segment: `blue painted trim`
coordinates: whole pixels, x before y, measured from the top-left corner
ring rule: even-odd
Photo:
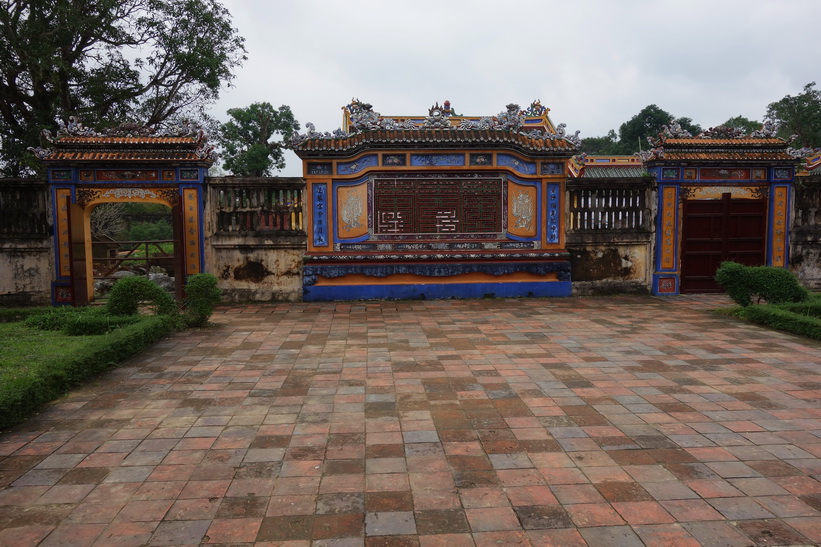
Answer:
[[[556,261],[530,262],[450,262],[442,263],[434,261],[415,263],[327,264],[316,265],[306,264],[303,268],[303,286],[311,286],[316,284],[318,276],[337,278],[353,274],[382,278],[398,274],[411,274],[434,278],[452,276],[470,273],[484,273],[496,276],[520,272],[526,272],[537,275],[556,273],[559,281],[571,281],[571,267],[569,261],[560,260]]]
[[[550,243],[558,243],[560,236],[560,219],[561,218],[560,209],[561,199],[560,184],[548,184],[547,221],[547,241]]]
[[[669,296],[678,295],[680,292],[680,279],[679,274],[675,273],[654,273],[652,280],[652,287],[651,291],[653,295],[662,296]],[[673,293],[668,292],[662,293],[659,292],[659,281],[661,277],[666,278],[673,278],[675,285],[675,292]]]
[[[516,241],[541,241],[543,220],[542,199],[542,186],[540,181],[533,181],[520,179],[512,175],[506,175],[509,181],[522,186],[526,186],[535,187],[537,191],[536,218],[536,236],[527,238],[515,236],[506,231],[505,236],[510,239]],[[507,222],[511,222],[509,218]]]
[[[205,251],[204,228],[205,217],[204,202],[204,195],[202,191],[202,184],[191,181],[179,185],[179,199],[183,200],[183,191],[186,189],[195,189],[197,193],[197,208],[199,217],[198,229],[199,255],[199,273],[205,272]]]
[[[337,163],[336,167],[338,175],[350,175],[355,174],[369,167],[374,167],[378,165],[378,159],[376,154],[363,156],[351,162]]]
[[[410,154],[410,166],[465,166],[465,154],[454,153],[452,154]]]
[[[312,186],[312,219],[313,245],[319,247],[328,246],[328,221],[327,217],[328,199],[327,183],[314,183]]]
[[[792,184],[780,182],[771,185],[769,194],[770,196],[768,207],[767,243],[766,254],[766,265],[772,266],[773,253],[774,249],[775,225],[775,201],[773,198],[774,190],[779,187],[787,188],[787,202],[785,222],[785,248],[784,253],[785,263],[785,267],[789,267],[790,259],[789,253],[790,245],[791,208],[790,206],[791,200]]]
[[[680,243],[679,239],[680,207],[680,184],[658,184],[657,193],[656,226],[656,245],[655,270],[658,272],[678,272],[679,264],[679,251]],[[663,239],[664,235],[663,230],[663,214],[661,214],[663,206],[663,191],[665,187],[674,187],[676,192],[673,233],[674,243],[673,269],[662,269],[661,264],[662,257],[660,251],[662,247]]]
[[[56,299],[56,291],[57,287],[71,287],[70,280],[67,278],[63,280],[56,280],[51,282],[51,305],[55,307],[68,306],[72,306],[71,302],[58,302]]]
[[[508,167],[520,173],[527,175],[536,175],[536,163],[524,161],[514,156],[506,154],[499,153],[496,157],[497,166]]]
[[[315,286],[305,287],[303,291],[303,300],[307,302],[345,300],[386,299],[390,300],[409,299],[483,298],[488,297],[502,298],[519,297],[568,297],[572,295],[572,285],[570,281],[548,281],[544,282],[475,283],[392,285],[355,285],[333,286]]]

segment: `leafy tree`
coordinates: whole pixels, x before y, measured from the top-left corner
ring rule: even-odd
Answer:
[[[780,100],[772,103],[768,106],[765,118],[769,121],[780,123],[779,137],[788,138],[794,134],[798,136],[799,145],[813,148],[821,146],[821,90],[814,89],[816,83],[812,82],[805,85],[803,92],[795,96],[787,95]]]
[[[618,154],[618,139],[615,131],[611,129],[606,136],[600,137],[589,137],[582,140],[581,152],[593,155],[609,155]]]
[[[173,118],[195,116],[217,98],[221,85],[234,79],[232,72],[245,58],[244,40],[233,27],[227,9],[217,0],[0,0],[0,156],[0,166],[6,174],[15,176],[29,171],[35,163],[26,148],[38,145],[41,128],[56,129],[56,120],[76,116],[87,125],[115,125],[126,121],[154,125]]]
[[[760,130],[762,126],[761,122],[749,119],[740,115],[730,118],[721,125],[725,127],[732,128],[741,129],[748,135],[754,131]]]
[[[236,175],[243,176],[270,176],[273,169],[279,170],[285,167],[284,150],[292,134],[300,128],[289,107],[285,105],[276,110],[269,102],[252,103],[247,108],[236,108],[227,110],[231,120],[222,125],[220,143],[224,149],[224,167]]]
[[[620,154],[631,154],[647,148],[647,136],[655,137],[662,131],[662,127],[669,124],[676,117],[652,103],[646,107],[628,121],[620,125],[618,148]],[[693,123],[691,118],[682,117],[676,119],[682,128],[696,135],[702,131],[701,127]]]

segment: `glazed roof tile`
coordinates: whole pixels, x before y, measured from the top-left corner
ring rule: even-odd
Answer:
[[[712,148],[719,146],[743,147],[756,146],[773,146],[780,147],[786,145],[785,141],[779,138],[771,137],[767,137],[759,138],[755,137],[739,138],[711,138],[690,137],[686,138],[666,138],[664,141],[665,146],[674,145],[703,146],[703,147]]]
[[[193,151],[175,150],[162,150],[158,151],[144,150],[115,151],[105,150],[58,150],[50,155],[45,161],[202,161]]]
[[[316,152],[331,153],[350,153],[362,148],[447,148],[474,147],[478,144],[491,148],[500,146],[517,148],[524,151],[536,153],[567,154],[574,153],[576,149],[572,144],[560,138],[554,140],[535,138],[518,132],[492,129],[486,130],[428,129],[379,130],[363,131],[344,138],[332,139],[309,139],[302,143],[296,151],[298,155],[312,155]]]
[[[586,165],[583,172],[583,178],[640,178],[646,174],[646,170],[640,166],[608,166]]]
[[[63,136],[54,140],[55,144],[66,145],[147,145],[152,146],[173,144],[196,145],[200,141],[195,137],[190,137],[130,136]]]
[[[714,150],[715,151],[685,150],[671,150],[665,149],[663,159],[667,161],[701,160],[706,161],[724,161],[728,160],[733,161],[795,161],[795,159],[784,151],[760,151],[756,150],[742,151]]]

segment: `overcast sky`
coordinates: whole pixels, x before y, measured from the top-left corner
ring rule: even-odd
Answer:
[[[318,131],[331,131],[341,125],[341,108],[355,96],[384,115],[425,115],[429,107],[448,98],[459,115],[496,115],[511,101],[525,108],[536,98],[549,108],[553,123],[566,123],[569,131],[581,130],[581,137],[602,136],[653,103],[676,116],[687,116],[706,129],[739,114],[760,121],[768,104],[788,94],[798,94],[811,80],[821,82],[821,34],[816,31],[819,0],[565,0],[561,1],[479,0],[222,0],[233,16],[233,22],[245,39],[249,58],[238,72],[233,87],[225,90],[211,114],[224,121],[228,109],[266,100],[276,107],[288,104],[303,127],[313,121]],[[302,176],[300,161],[289,152],[283,176]]]

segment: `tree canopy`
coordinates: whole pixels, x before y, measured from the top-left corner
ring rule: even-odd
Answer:
[[[740,115],[730,118],[721,125],[728,128],[739,129],[748,134],[761,129],[762,123],[758,121],[752,120]]]
[[[765,118],[770,121],[780,124],[779,137],[788,138],[792,135],[797,135],[798,145],[812,148],[821,147],[821,90],[815,89],[816,82],[811,82],[805,85],[803,92],[795,96],[787,95],[780,100],[768,105]]]
[[[0,0],[0,133],[3,143],[0,153],[0,166],[7,175],[21,175],[32,163],[26,147],[37,146],[41,129],[57,129],[56,120],[76,116],[88,126],[129,122],[152,125],[177,117],[194,117],[217,98],[222,85],[232,82],[234,69],[245,60],[244,40],[232,26],[229,11],[217,0]]]
[[[678,122],[682,128],[694,134],[700,133],[702,129],[698,124],[694,124],[691,118],[685,117],[676,117],[652,103],[644,108],[629,120],[621,124],[617,137],[614,130],[610,130],[607,136],[603,137],[585,138],[582,143],[582,151],[591,154],[616,155],[627,155],[632,154],[648,147],[647,137],[656,137],[662,130],[663,126],[670,124],[671,120]]]
[[[292,134],[300,129],[300,125],[295,119],[289,106],[283,105],[277,109],[267,102],[256,102],[247,107],[230,109],[227,112],[231,119],[222,125],[219,140],[224,150],[223,166],[234,174],[240,176],[271,176],[274,169],[279,170],[285,166],[284,149]]]

